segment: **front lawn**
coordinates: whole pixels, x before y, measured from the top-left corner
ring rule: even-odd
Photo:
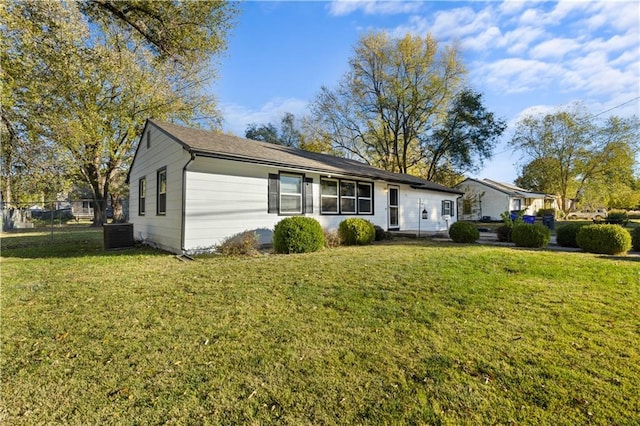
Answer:
[[[165,253],[143,248],[105,253],[101,247],[102,230],[81,232],[79,241],[38,233],[22,236],[2,236],[2,327],[0,423],[9,424],[270,424],[633,424],[639,418],[640,370],[640,258],[616,257],[422,241],[394,242],[364,247],[343,247],[306,255],[264,255],[253,258],[202,257],[187,263]]]

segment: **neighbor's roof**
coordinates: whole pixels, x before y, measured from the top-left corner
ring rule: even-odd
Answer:
[[[543,193],[529,191],[523,188],[513,185],[505,183],[495,181],[488,179],[479,180],[470,178],[468,178],[456,186],[459,187],[466,181],[473,181],[494,189],[504,193],[508,195],[516,197],[529,198],[551,198],[554,196]]]
[[[185,127],[174,124],[152,120],[147,121],[178,142],[182,144],[184,148],[195,155],[283,167],[292,167],[317,172],[383,180],[391,182],[409,184],[414,188],[459,194],[464,194],[461,191],[440,185],[421,178],[405,174],[395,173],[379,169],[354,160],[302,150],[294,148],[236,137],[213,131],[209,131]]]

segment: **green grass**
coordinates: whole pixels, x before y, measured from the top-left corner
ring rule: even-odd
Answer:
[[[417,241],[388,243],[363,247],[343,247],[305,255],[266,255],[250,258],[199,257],[193,262],[181,262],[171,255],[144,248],[104,253],[101,229],[65,234],[44,234],[2,235],[2,331],[0,423],[9,424],[61,423],[66,424],[503,424],[637,424],[639,416],[640,372],[640,257],[618,257]]]

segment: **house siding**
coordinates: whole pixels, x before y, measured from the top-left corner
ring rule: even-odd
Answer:
[[[331,176],[340,179],[373,182],[373,215],[320,214],[320,179],[327,176],[319,173],[312,173],[293,168],[281,168],[213,158],[197,157],[188,167],[185,176],[185,230],[184,251],[189,252],[209,251],[229,237],[247,231],[256,231],[262,244],[271,243],[274,226],[286,216],[268,213],[268,175],[282,172],[303,174],[307,178],[313,179],[313,212],[306,212],[305,216],[316,218],[324,229],[336,230],[343,219],[350,217],[361,217],[387,230],[387,187],[391,183],[350,177]],[[444,232],[455,220],[455,216],[447,223],[441,216],[441,200],[451,200],[455,206],[456,195],[413,189],[407,185],[397,185],[400,189],[400,230],[417,230],[419,226],[423,232]],[[421,198],[430,217],[418,224],[419,213],[418,202]]]
[[[511,197],[505,193],[476,181],[468,180],[457,186],[457,188],[467,194],[473,194],[474,198],[473,214],[460,217],[465,220],[480,220],[484,216],[489,216],[493,220],[500,220],[500,215],[506,211],[513,209]],[[481,200],[479,204],[477,200],[479,196]],[[522,203],[524,207],[524,199]]]
[[[210,251],[229,237],[247,231],[256,231],[262,244],[271,243],[275,225],[286,216],[269,212],[269,175],[284,173],[298,174],[305,177],[305,183],[311,178],[313,211],[305,211],[304,216],[316,218],[326,230],[335,230],[346,217],[358,217],[368,220],[384,229],[388,229],[388,188],[393,185],[399,189],[399,229],[408,231],[443,232],[455,221],[457,193],[441,192],[436,189],[414,189],[408,184],[399,184],[376,178],[350,176],[348,169],[330,175],[316,171],[309,171],[293,164],[278,166],[252,161],[251,157],[223,158],[214,153],[193,155],[184,144],[149,121],[142,135],[128,177],[130,192],[130,221],[133,225],[135,240],[175,253],[192,253]],[[372,183],[373,214],[321,214],[321,180],[325,178]],[[158,170],[166,170],[166,214],[157,214]],[[144,177],[146,182],[145,214],[139,213],[139,180]],[[442,200],[451,200],[455,208],[449,221],[442,217]],[[420,215],[425,208],[430,216],[423,220]]]
[[[511,192],[502,191],[493,187],[472,179],[468,179],[455,187],[465,193],[463,199],[473,200],[472,213],[467,215],[461,214],[460,217],[463,220],[479,220],[483,217],[488,216],[493,220],[500,220],[502,215],[505,211],[522,210],[525,215],[536,215],[539,210],[545,208],[545,197],[536,193],[529,193],[522,190],[523,195],[519,196]],[[555,208],[557,206],[554,201],[551,206]],[[460,208],[462,209],[462,202]]]
[[[180,252],[182,225],[182,178],[183,168],[190,160],[190,154],[178,143],[164,133],[152,126],[147,126],[140,140],[140,144],[129,175],[130,189],[130,221],[133,225],[135,239],[169,251]],[[157,171],[166,167],[167,178],[166,209],[165,215],[158,215],[156,210],[157,204]],[[146,211],[144,215],[139,215],[139,192],[138,182],[141,177],[146,177]],[[147,148],[147,133],[150,133],[151,147]]]

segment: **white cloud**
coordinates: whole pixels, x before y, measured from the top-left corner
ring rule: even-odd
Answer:
[[[432,26],[432,34],[439,38],[459,38],[480,32],[492,26],[494,21],[492,10],[488,8],[475,12],[471,7],[464,7],[436,13],[434,22]]]
[[[507,32],[499,44],[500,47],[505,47],[508,54],[513,55],[522,55],[527,51],[533,42],[543,37],[545,34],[544,30],[541,28],[530,26],[526,26],[522,27],[519,27]]]
[[[638,50],[638,45],[640,41],[638,34],[629,33],[622,35],[616,35],[606,40],[599,38],[587,42],[584,46],[586,51],[594,51],[598,50],[612,53],[627,49],[635,50],[636,54],[636,58],[640,54]]]
[[[499,28],[495,26],[491,26],[481,33],[472,37],[468,37],[461,43],[465,49],[480,51],[493,48],[495,46],[501,43],[501,40],[504,38]]]
[[[524,1],[518,0],[513,1],[509,0],[510,1],[505,1],[501,3],[498,9],[501,14],[506,15],[513,15],[518,13],[528,4]]]
[[[587,28],[591,31],[605,27],[611,27],[617,30],[635,30],[636,35],[640,29],[638,25],[638,21],[640,14],[640,2],[634,1],[614,1],[606,2],[605,1],[588,3],[590,7],[588,11],[590,16],[585,21]]]
[[[554,38],[540,43],[530,50],[530,56],[536,59],[562,59],[567,53],[574,52],[580,49],[581,45],[577,40],[565,38]]]
[[[293,98],[275,98],[256,109],[247,108],[247,107],[235,104],[222,104],[221,108],[224,119],[223,127],[225,131],[229,131],[238,136],[244,136],[247,126],[252,123],[261,124],[273,123],[278,124],[285,112],[289,112],[300,118],[305,112],[309,101]]]
[[[422,3],[414,1],[405,2],[395,1],[358,0],[334,0],[327,5],[331,15],[336,16],[344,16],[359,11],[371,15],[379,15],[400,14],[413,13],[419,11],[422,7]]]
[[[485,64],[473,74],[477,77],[483,76],[485,84],[495,90],[509,94],[521,93],[536,90],[536,88],[547,87],[562,77],[563,71],[559,66],[541,61],[518,58],[508,58]]]

